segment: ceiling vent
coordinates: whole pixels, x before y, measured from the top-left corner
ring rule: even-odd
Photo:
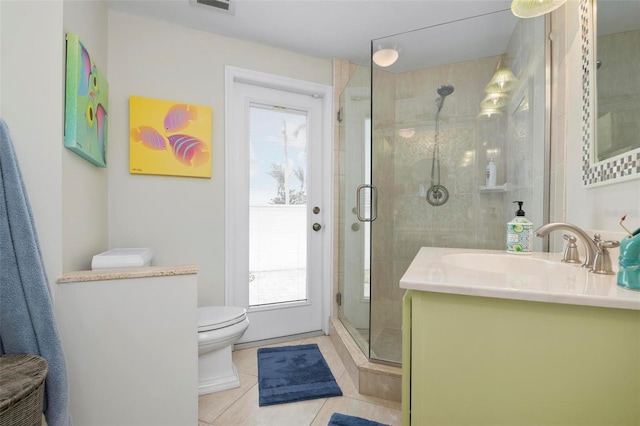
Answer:
[[[190,3],[193,4],[210,8],[214,8],[214,9],[228,14],[235,15],[235,4],[231,4],[231,0],[190,0]]]

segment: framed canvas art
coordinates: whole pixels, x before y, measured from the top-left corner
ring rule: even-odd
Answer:
[[[77,34],[67,33],[66,38],[66,77],[65,100],[65,136],[64,143],[67,148],[99,167],[106,167],[107,142],[108,96],[108,83],[98,68]]]
[[[211,178],[212,172],[211,136],[212,132],[212,107],[140,97],[130,96],[130,173]]]

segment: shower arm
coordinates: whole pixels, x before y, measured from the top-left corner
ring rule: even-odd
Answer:
[[[439,96],[436,100],[436,105],[437,109],[436,114],[434,145],[432,162],[431,177],[431,187],[435,185],[440,186],[440,177],[439,143],[438,139],[439,133],[439,114],[444,104],[445,98],[453,93],[455,89],[453,85],[439,85],[436,90]],[[437,164],[437,183],[434,183],[434,175]]]
[[[431,179],[431,186],[440,185],[440,172],[439,149],[438,137],[439,129],[439,116],[440,108],[436,113],[435,133],[434,140],[433,156],[432,160]],[[434,175],[437,164],[437,182],[434,182]]]

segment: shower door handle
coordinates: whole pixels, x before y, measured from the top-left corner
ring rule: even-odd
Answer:
[[[377,218],[377,202],[378,194],[376,186],[371,184],[362,184],[357,187],[356,214],[359,221],[364,222],[374,222]],[[371,214],[369,218],[366,217],[361,214],[361,196],[362,190],[370,189],[371,193],[370,202],[370,210]]]

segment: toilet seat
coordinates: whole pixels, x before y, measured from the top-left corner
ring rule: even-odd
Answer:
[[[198,332],[205,332],[225,328],[244,321],[246,317],[246,309],[241,307],[227,306],[210,306],[208,307],[202,307],[198,308]]]

